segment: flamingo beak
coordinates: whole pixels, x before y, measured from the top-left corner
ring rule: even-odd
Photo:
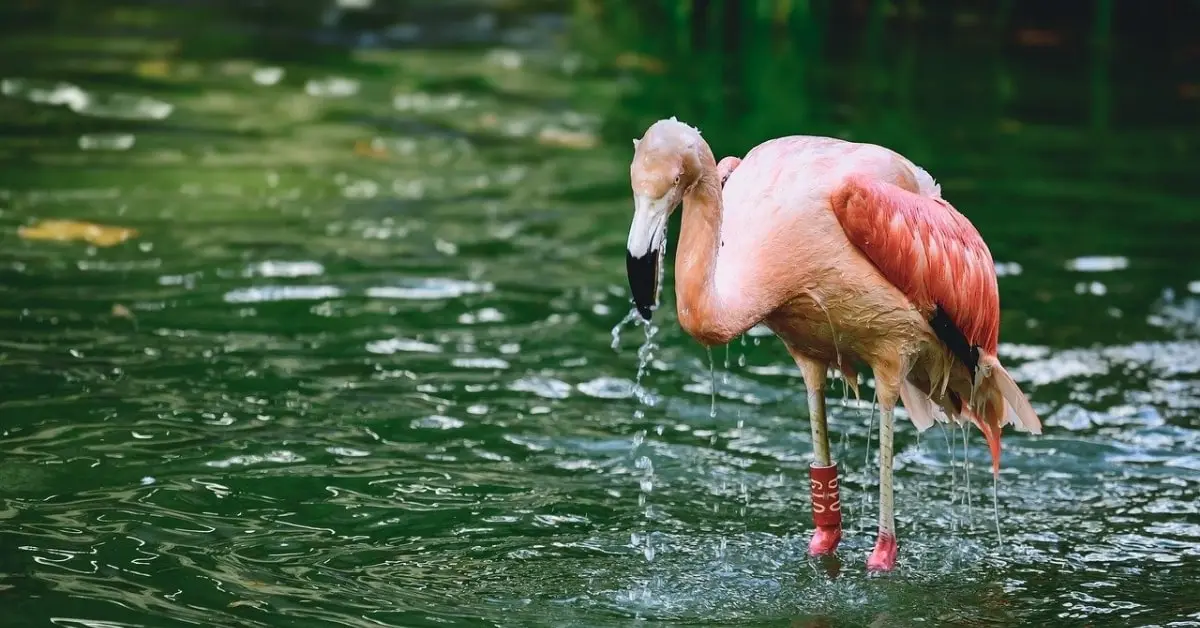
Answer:
[[[635,194],[635,210],[627,243],[627,273],[634,304],[643,319],[649,321],[658,305],[658,297],[661,289],[663,268],[662,260],[665,249],[666,230],[670,207],[669,198],[655,199]]]

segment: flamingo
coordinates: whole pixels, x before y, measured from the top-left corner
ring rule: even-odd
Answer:
[[[627,270],[634,306],[647,322],[657,307],[668,219],[678,206],[684,207],[675,262],[676,315],[683,330],[704,346],[723,345],[762,322],[781,340],[799,368],[806,388],[814,455],[809,474],[815,529],[808,548],[812,556],[833,553],[842,537],[842,520],[837,465],[830,455],[824,392],[828,369],[837,369],[858,396],[856,367],[864,363],[873,371],[879,412],[879,515],[876,542],[866,564],[870,572],[892,571],[898,558],[893,499],[893,415],[899,400],[920,432],[939,422],[972,423],[986,436],[994,477],[999,475],[1001,429],[1006,425],[1040,435],[1039,415],[998,359],[999,295],[994,265],[989,249],[971,222],[942,198],[939,184],[924,170],[896,152],[877,145],[813,136],[790,136],[767,140],[741,158],[727,156],[719,166],[698,129],[672,118],[655,122],[635,143],[630,175],[635,207],[627,242]]]

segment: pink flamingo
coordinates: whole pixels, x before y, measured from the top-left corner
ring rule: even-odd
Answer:
[[[815,529],[809,548],[812,556],[834,552],[841,538],[842,522],[836,463],[830,457],[824,392],[828,367],[837,368],[858,396],[856,364],[865,363],[874,373],[880,414],[879,525],[876,543],[866,565],[870,571],[891,571],[895,565],[897,548],[893,509],[893,411],[900,400],[921,432],[939,421],[971,422],[983,432],[991,452],[993,473],[999,474],[1001,428],[1007,424],[1040,435],[1041,423],[1032,406],[997,358],[999,303],[997,280],[989,249],[971,223],[940,196],[940,188],[928,173],[897,153],[882,147],[821,137],[795,136],[772,139],[752,149],[742,160],[728,156],[719,167],[699,131],[673,118],[653,123],[636,145],[630,171],[635,208],[627,243],[627,269],[635,307],[648,321],[657,305],[662,257],[669,214],[682,203],[684,215],[676,257],[676,302],[679,322],[686,332],[705,346],[725,344],[762,321],[782,340],[798,366],[806,385],[815,461],[809,469]]]

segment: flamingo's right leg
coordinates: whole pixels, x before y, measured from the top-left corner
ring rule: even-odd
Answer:
[[[826,365],[793,352],[793,357],[801,371],[806,386],[815,461],[810,465],[810,486],[815,530],[809,546],[809,555],[816,556],[833,553],[842,537],[842,518],[838,469],[831,457],[826,416],[825,386],[826,382]]]

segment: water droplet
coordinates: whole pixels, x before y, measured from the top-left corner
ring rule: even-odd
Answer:
[[[1126,269],[1129,264],[1129,259],[1122,256],[1082,256],[1068,261],[1066,264],[1066,269],[1081,272],[1105,272]]]
[[[283,68],[277,67],[262,67],[255,70],[252,74],[252,78],[255,83],[260,85],[267,86],[275,85],[283,78],[284,74]]]
[[[352,96],[358,92],[359,88],[359,82],[355,80],[338,77],[328,77],[320,80],[313,79],[307,82],[305,88],[306,93],[311,96],[332,98]]]
[[[122,151],[127,150],[133,147],[135,142],[135,136],[131,134],[115,133],[111,134],[85,134],[80,137],[78,143],[81,150],[102,151]]]

